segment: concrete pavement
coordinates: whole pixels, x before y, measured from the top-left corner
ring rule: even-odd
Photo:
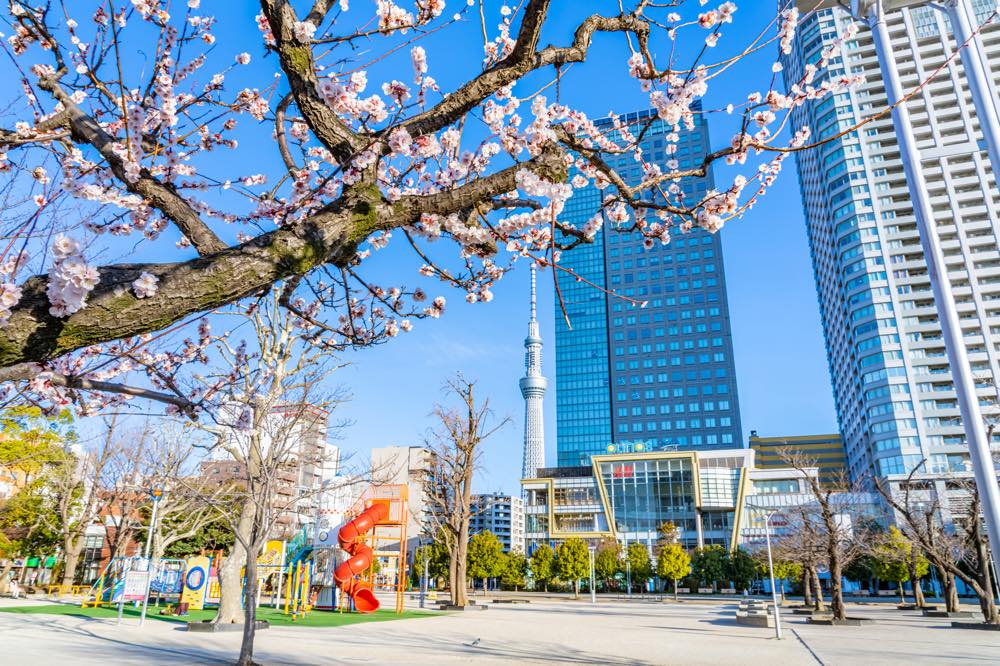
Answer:
[[[425,618],[328,628],[274,627],[258,634],[256,657],[263,664],[445,664],[467,662],[479,664],[753,664],[780,665],[849,664],[994,664],[1000,661],[1000,633],[954,630],[945,621],[924,619],[916,613],[896,611],[887,606],[852,608],[851,613],[876,618],[877,624],[858,628],[809,626],[801,615],[785,617],[785,640],[775,641],[772,630],[736,626],[734,619],[735,603],[634,603],[603,601],[593,606],[586,602],[541,602],[524,605],[493,605],[489,611],[469,611]],[[0,663],[35,666],[54,664],[80,665],[229,664],[238,652],[239,634],[191,634],[170,623],[149,620],[141,630],[133,621],[119,626],[110,621],[70,617],[0,613]],[[5,598],[0,605],[16,605]]]

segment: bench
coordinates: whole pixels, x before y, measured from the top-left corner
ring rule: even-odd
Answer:
[[[767,628],[773,626],[772,621],[774,610],[774,606],[758,600],[750,600],[748,601],[741,601],[736,612],[736,624],[761,628]]]

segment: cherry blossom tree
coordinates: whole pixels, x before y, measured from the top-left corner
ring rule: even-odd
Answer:
[[[561,253],[594,240],[599,232],[642,234],[649,246],[699,227],[712,233],[745,214],[773,183],[790,153],[811,147],[809,127],[789,127],[790,109],[857,84],[857,77],[828,70],[839,58],[833,45],[787,91],[778,90],[781,55],[790,53],[801,14],[790,2],[766,25],[735,29],[737,3],[635,0],[601,2],[568,33],[541,38],[552,21],[552,0],[493,1],[381,0],[366,2],[261,0],[257,34],[242,36],[238,52],[226,52],[216,44],[217,25],[236,16],[211,16],[199,1],[46,4],[10,0],[11,31],[3,45],[24,97],[9,128],[0,130],[0,165],[9,181],[0,191],[9,201],[0,266],[0,379],[23,398],[88,413],[138,397],[157,399],[195,417],[202,397],[185,393],[174,378],[179,366],[206,358],[206,335],[189,333],[199,317],[282,284],[282,305],[309,326],[315,343],[333,350],[381,343],[446,310],[446,295],[433,295],[434,284],[458,289],[469,302],[490,302],[495,284],[521,260],[552,269],[552,278],[580,279],[560,263]],[[559,99],[560,84],[588,59],[597,39],[620,47],[622,77],[632,77],[657,114],[634,123],[616,116],[601,124]],[[730,142],[687,169],[675,158],[679,139],[702,112],[734,113],[739,128]],[[749,54],[774,53],[773,67],[726,105],[701,111],[696,103]],[[464,81],[446,88],[435,80],[433,64],[450,55],[440,46],[442,33],[483,36],[482,58],[468,58]],[[578,227],[560,217],[574,191],[591,185],[601,190],[601,210]],[[667,123],[665,164],[657,164],[638,145],[657,118]],[[712,167],[725,184],[696,198],[684,195],[684,182],[705,177]],[[378,266],[371,258],[392,242],[413,258],[411,265]],[[102,264],[128,241],[155,261]],[[639,183],[625,179],[619,155],[643,173]],[[141,63],[127,54],[140,42],[151,51]],[[259,168],[267,145],[274,168]],[[883,108],[859,124],[889,113]]]

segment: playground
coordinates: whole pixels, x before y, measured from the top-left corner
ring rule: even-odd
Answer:
[[[336,626],[358,622],[357,616],[372,616],[372,620],[404,615],[404,593],[407,587],[407,554],[408,490],[406,485],[381,485],[368,487],[348,509],[325,512],[315,524],[304,526],[290,540],[269,540],[256,558],[257,618],[273,625],[300,623],[312,626]],[[51,614],[96,618],[115,617],[118,622],[136,615],[142,625],[148,617],[194,624],[212,620],[221,601],[221,577],[225,560],[222,553],[203,553],[186,559],[161,559],[154,562],[143,556],[112,558],[91,586],[49,586],[48,597],[62,604],[48,607]],[[248,582],[245,565],[240,572],[244,596]],[[391,610],[381,608],[385,596],[391,599]],[[311,615],[318,609],[337,613]],[[34,613],[30,607],[16,612]]]

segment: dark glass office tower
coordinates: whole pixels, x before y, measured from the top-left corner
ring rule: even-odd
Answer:
[[[561,274],[560,291],[572,329],[566,324],[558,297],[555,304],[556,337],[557,461],[560,466],[589,464],[591,455],[609,452],[609,447],[654,449],[659,448],[697,449],[743,447],[721,241],[718,236],[696,229],[688,233],[675,232],[671,243],[645,249],[641,235],[617,233],[604,226],[592,244],[582,245],[563,255],[562,264],[587,281],[648,304],[644,309]],[[711,144],[704,116],[698,114],[695,129],[682,133],[675,158],[683,169],[699,163]],[[562,217],[580,228],[599,208],[602,193],[591,185],[574,193]],[[665,166],[664,135],[671,129],[658,119],[640,141],[646,158]],[[612,161],[631,183],[641,180],[640,166],[628,155]],[[682,183],[688,198],[701,198],[713,185],[711,173],[706,178]],[[652,110],[621,116],[629,126],[655,115]],[[597,124],[610,127],[610,119]]]

